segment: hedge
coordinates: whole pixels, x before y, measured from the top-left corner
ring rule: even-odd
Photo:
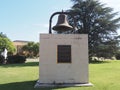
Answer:
[[[26,57],[21,55],[11,55],[13,56],[8,56],[7,61],[7,63],[25,63],[26,59]]]

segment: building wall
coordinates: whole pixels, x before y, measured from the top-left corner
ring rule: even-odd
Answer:
[[[40,34],[40,61],[39,66],[40,64],[40,70],[39,79],[40,83],[88,83],[89,79],[88,81],[88,36],[85,34]],[[71,54],[72,62],[70,63],[58,63],[57,60],[57,45],[71,45]]]
[[[17,41],[13,41],[13,44],[16,48],[16,53],[21,53],[23,51],[21,49],[23,46],[28,44],[28,41],[16,40]]]

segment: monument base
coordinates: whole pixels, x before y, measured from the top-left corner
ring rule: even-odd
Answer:
[[[40,81],[38,80],[34,87],[34,88],[47,87],[75,87],[88,86],[93,86],[93,84],[91,83],[40,83]]]

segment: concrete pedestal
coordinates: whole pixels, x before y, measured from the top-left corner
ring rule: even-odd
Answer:
[[[83,83],[85,84],[79,83],[61,83],[63,84],[59,83],[54,84],[56,83],[40,83],[40,81],[38,80],[35,86],[35,88],[44,87],[82,87],[93,86],[93,84],[91,83]]]
[[[63,86],[89,86],[93,85],[89,83],[88,63],[88,35],[84,34],[40,34],[40,60],[39,67],[40,67],[39,79],[35,87],[46,86],[54,86],[58,85]],[[58,46],[61,46],[59,45],[66,46],[70,46],[70,50],[68,50],[71,56],[68,55],[70,62],[64,63],[63,61],[62,63],[58,61],[58,58],[65,59],[63,58],[67,56],[62,55],[59,57],[58,53],[59,51]],[[68,52],[64,53],[67,54],[67,53]]]

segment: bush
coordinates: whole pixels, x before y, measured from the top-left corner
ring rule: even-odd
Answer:
[[[14,55],[12,56],[8,56],[7,63],[12,63],[10,64],[17,63],[25,63],[26,59],[26,57],[24,56],[18,55]]]
[[[4,62],[4,58],[1,54],[0,56],[0,64],[3,64]]]
[[[120,52],[119,52],[118,53],[117,52],[115,56],[117,60],[120,60]]]

